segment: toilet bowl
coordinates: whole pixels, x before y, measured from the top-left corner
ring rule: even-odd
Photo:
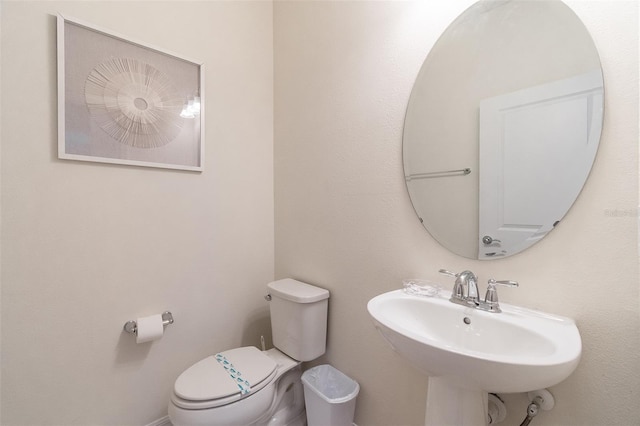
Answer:
[[[301,378],[302,371],[301,362],[315,359],[326,351],[326,320],[329,291],[291,279],[274,281],[268,285],[274,348],[263,352],[252,346],[231,349],[202,359],[190,367],[179,376],[175,383],[168,409],[170,419],[174,426],[302,426],[306,425],[306,416]]]
[[[250,391],[244,395],[240,393],[234,383],[227,379],[227,373],[214,356],[207,357],[186,370],[176,381],[169,409],[169,416],[174,426],[187,425],[205,425],[210,426],[221,425],[239,425],[300,426],[305,424],[304,396],[302,389],[300,363],[288,357],[276,349],[263,352],[254,347],[242,347],[219,353],[232,362],[247,382],[251,383]]]

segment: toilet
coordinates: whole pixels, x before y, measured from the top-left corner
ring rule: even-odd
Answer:
[[[202,359],[183,372],[175,382],[168,410],[170,420],[174,426],[263,426],[306,426],[301,362],[314,360],[325,353],[329,291],[292,279],[283,279],[267,284],[271,318],[273,348],[263,352],[252,346],[230,349]]]

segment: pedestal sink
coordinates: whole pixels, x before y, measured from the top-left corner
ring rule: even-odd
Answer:
[[[502,313],[487,312],[451,303],[449,291],[433,297],[410,295],[399,289],[379,295],[370,300],[367,306],[376,327],[391,347],[410,363],[429,376],[426,421],[426,426],[473,426],[486,425],[487,412],[487,392],[507,393],[532,391],[552,386],[566,379],[576,369],[581,353],[581,338],[575,323],[571,319],[501,303]]]

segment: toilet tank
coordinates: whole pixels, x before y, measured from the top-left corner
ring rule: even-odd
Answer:
[[[270,305],[273,345],[292,358],[299,361],[310,361],[325,353],[326,347],[327,316],[329,292],[330,291],[289,278],[272,282],[267,285],[271,298]]]

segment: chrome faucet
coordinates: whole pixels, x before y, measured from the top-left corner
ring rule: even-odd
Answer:
[[[466,270],[457,274],[446,270],[442,269],[438,272],[456,278],[453,289],[451,299],[452,302],[466,305],[477,306],[480,304],[479,293],[477,283],[477,278],[473,272]]]
[[[495,313],[501,312],[498,299],[498,294],[496,289],[496,285],[501,285],[515,287],[519,286],[518,282],[509,280],[496,281],[492,278],[488,280],[488,285],[484,300],[480,300],[477,282],[477,278],[473,272],[466,270],[457,274],[447,270],[442,269],[438,271],[445,275],[456,278],[450,300],[453,303]]]

